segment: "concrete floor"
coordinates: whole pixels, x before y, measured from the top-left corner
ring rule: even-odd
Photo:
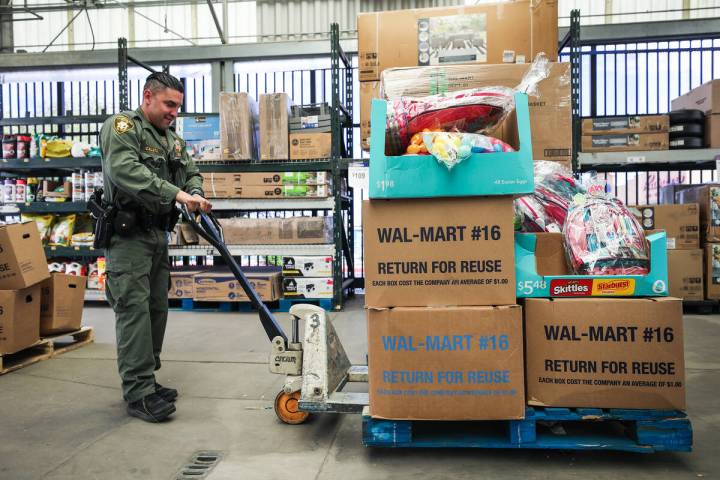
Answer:
[[[685,321],[688,404],[694,427],[695,452],[688,454],[655,454],[649,455],[597,452],[369,449],[362,446],[360,415],[344,416],[323,415],[297,427],[279,423],[271,406],[283,379],[267,372],[268,343],[254,314],[171,312],[160,382],[178,388],[181,393],[173,420],[163,424],[149,424],[126,416],[116,372],[113,317],[107,307],[88,307],[84,314],[84,323],[96,327],[96,344],[0,377],[0,479],[104,479],[173,479],[181,466],[197,450],[220,450],[225,455],[208,479],[291,479],[490,478],[539,478],[648,479],[714,477],[720,475],[720,351],[720,316],[687,315]],[[365,362],[366,329],[361,297],[341,313],[333,314],[335,325],[353,363]],[[285,328],[289,327],[286,315],[281,315]]]

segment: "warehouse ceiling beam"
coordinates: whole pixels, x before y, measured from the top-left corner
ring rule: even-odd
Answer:
[[[205,45],[189,48],[185,46],[177,47],[132,48],[134,57],[148,64],[174,64],[211,62],[219,60],[240,61],[311,57],[330,55],[330,50],[327,40],[309,40],[305,41],[255,43],[216,45]],[[117,66],[117,49],[107,49],[91,51],[69,51],[65,52],[0,54],[0,71],[6,71],[36,69],[55,69],[59,68]],[[357,40],[341,40],[342,50],[348,53],[357,53]]]
[[[4,5],[0,4],[0,14],[12,14],[23,13],[28,9],[34,12],[47,12],[73,10],[80,10],[86,7],[81,3],[74,2],[40,3],[26,3],[21,6],[8,4]],[[126,8],[126,5],[138,8],[163,6],[164,7],[171,6],[192,5],[197,0],[159,0],[137,1],[128,2],[122,5],[115,3],[111,1],[101,1],[89,3],[86,8],[93,9],[111,9]],[[232,3],[239,3],[247,0],[228,0]],[[223,0],[210,0],[214,3],[222,3]]]
[[[580,41],[581,45],[597,45],[610,44],[669,40],[675,38],[691,39],[696,38],[710,38],[717,37],[720,33],[720,18],[706,18],[702,19],[678,20],[665,21],[595,25],[585,25],[581,26]],[[569,27],[559,27],[559,38],[564,38],[569,30]]]
[[[220,39],[222,44],[227,44],[227,40],[223,31],[223,29],[218,18],[215,10],[212,3],[212,0],[206,0],[213,19]],[[224,16],[227,15],[226,8],[224,8]]]

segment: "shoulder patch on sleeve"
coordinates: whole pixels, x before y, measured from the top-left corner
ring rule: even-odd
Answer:
[[[123,114],[120,114],[115,117],[113,126],[116,133],[123,134],[133,129],[134,125],[133,121],[127,116]]]

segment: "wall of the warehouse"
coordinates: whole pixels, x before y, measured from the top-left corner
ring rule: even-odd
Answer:
[[[91,9],[86,13],[75,10],[55,12],[41,12],[44,20],[15,22],[13,26],[15,50],[41,51],[76,14],[78,15],[72,25],[59,36],[49,51],[91,49],[94,35],[95,48],[113,48],[121,35],[128,38],[130,46],[164,46],[220,43],[207,2],[200,0],[193,4],[142,7]],[[488,3],[483,0],[269,0],[247,1],[229,0],[228,13],[228,36],[231,43],[322,38],[326,36],[331,22],[339,22],[343,37],[356,37],[356,13],[367,11],[465,4]],[[580,9],[583,16],[583,24],[622,23],[694,18],[720,17],[720,2],[714,0],[558,0],[559,24],[566,27],[569,23],[569,14],[572,9]],[[58,4],[58,0],[29,0],[29,4]],[[222,20],[223,4],[213,3],[218,16]],[[125,5],[121,0],[106,0],[108,4]],[[143,0],[135,0],[135,6]]]

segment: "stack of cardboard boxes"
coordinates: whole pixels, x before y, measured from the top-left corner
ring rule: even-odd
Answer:
[[[0,354],[8,354],[17,352],[33,345],[42,337],[80,329],[84,297],[86,278],[59,274],[50,275],[37,227],[34,221],[0,226]]]
[[[557,59],[557,4],[556,0],[518,1],[460,7],[448,7],[365,13],[358,15],[360,98],[360,123],[362,147],[369,150],[371,102],[373,98],[396,99],[401,96],[424,96],[485,86],[515,87],[520,83],[535,55],[544,52],[552,62]],[[530,110],[534,158],[569,162],[571,157],[570,64],[553,64],[547,79],[539,83],[537,96],[531,97]]]
[[[333,297],[333,258],[329,256],[283,256],[282,260],[283,268],[283,298],[297,298],[312,299],[323,298],[327,299]]]
[[[656,150],[667,150],[669,146],[669,115],[646,115],[642,116],[628,116],[587,118],[582,121],[582,140],[581,148],[583,152],[643,151]]]
[[[688,203],[684,204],[648,205],[630,207],[645,231],[664,230],[667,236],[668,275],[668,289],[671,296],[687,300],[697,301],[704,299],[703,278],[703,251],[700,247],[699,208],[698,203]]]
[[[678,204],[698,203],[699,207],[700,238],[701,246],[704,251],[704,279],[705,299],[720,300],[720,184],[706,184],[692,186],[677,192],[675,200]]]

